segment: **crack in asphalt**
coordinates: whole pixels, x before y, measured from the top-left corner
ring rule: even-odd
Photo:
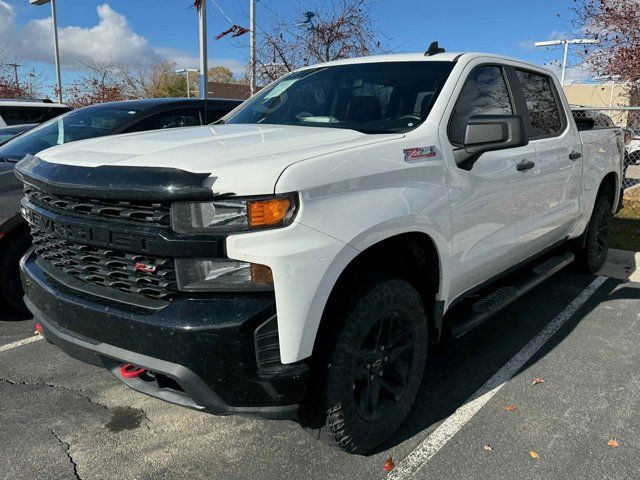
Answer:
[[[17,381],[2,377],[0,377],[0,381],[11,385],[42,386],[62,390],[77,396],[86,400],[90,403],[106,410],[112,410],[108,406],[94,400],[90,397],[82,390],[54,384],[46,382],[37,382]],[[148,431],[152,430],[150,425],[152,422],[143,408],[137,408],[142,414],[145,420],[144,425]],[[131,406],[126,408],[132,408]]]
[[[110,408],[106,405],[92,399],[83,391],[78,389],[74,389],[60,385],[56,385],[51,383],[43,382],[38,382],[16,381],[6,378],[0,376],[0,382],[4,382],[13,385],[38,386],[43,386],[62,390],[80,397],[95,405],[107,410]]]
[[[81,478],[78,473],[77,464],[73,458],[70,452],[71,445],[60,438],[60,437],[52,428],[42,425],[40,427],[47,429],[65,449],[65,453],[71,464],[73,469],[74,478],[81,480]]]

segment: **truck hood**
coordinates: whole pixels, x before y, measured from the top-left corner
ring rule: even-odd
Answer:
[[[211,189],[218,193],[234,193],[238,195],[249,195],[271,193],[282,171],[291,164],[322,155],[404,137],[400,134],[384,134],[368,135],[353,130],[329,128],[268,125],[233,124],[171,129],[90,139],[57,146],[40,152],[37,156],[46,162],[89,167],[111,166],[175,168],[195,173],[208,173],[215,178]]]

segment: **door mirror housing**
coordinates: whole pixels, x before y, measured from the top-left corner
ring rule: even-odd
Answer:
[[[523,117],[518,115],[474,115],[466,123],[463,148],[456,153],[456,162],[460,168],[470,170],[479,157],[485,152],[526,146],[529,141]]]
[[[468,121],[465,129],[464,148],[468,153],[480,153],[484,152],[528,145],[528,139],[522,116],[512,115],[477,115],[471,117]]]

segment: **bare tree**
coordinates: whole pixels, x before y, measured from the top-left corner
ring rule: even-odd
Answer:
[[[130,98],[127,92],[127,86],[123,77],[123,67],[116,63],[107,61],[105,62],[92,62],[84,65],[87,71],[87,74],[71,83],[69,87],[65,89],[65,98],[68,99],[66,103],[74,108],[78,108],[98,103],[126,100]]]
[[[637,90],[640,85],[640,0],[576,0],[574,11],[576,15],[576,25],[593,38],[600,40],[598,45],[586,46],[582,53],[596,75],[613,77],[629,83]]]
[[[257,49],[257,60],[259,77],[262,83],[270,82],[284,74],[302,66],[339,59],[373,54],[382,50],[379,39],[381,35],[372,16],[370,0],[330,0],[323,2],[309,2],[291,16],[286,17],[271,11],[271,18],[267,20],[267,25],[259,33],[260,42]]]
[[[10,60],[6,48],[0,48],[0,98],[27,98],[31,96],[31,93],[27,82],[18,82],[13,68],[10,64],[18,62],[14,59]]]

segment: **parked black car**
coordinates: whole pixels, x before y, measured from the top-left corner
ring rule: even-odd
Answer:
[[[18,266],[19,260],[30,246],[30,239],[26,223],[20,214],[19,205],[23,194],[21,185],[13,174],[14,164],[29,154],[33,155],[54,145],[102,136],[178,127],[196,126],[214,122],[240,104],[242,100],[210,99],[206,101],[199,99],[146,99],[140,100],[108,103],[81,108],[55,118],[11,140],[0,146],[0,297],[13,308],[24,309]]]

